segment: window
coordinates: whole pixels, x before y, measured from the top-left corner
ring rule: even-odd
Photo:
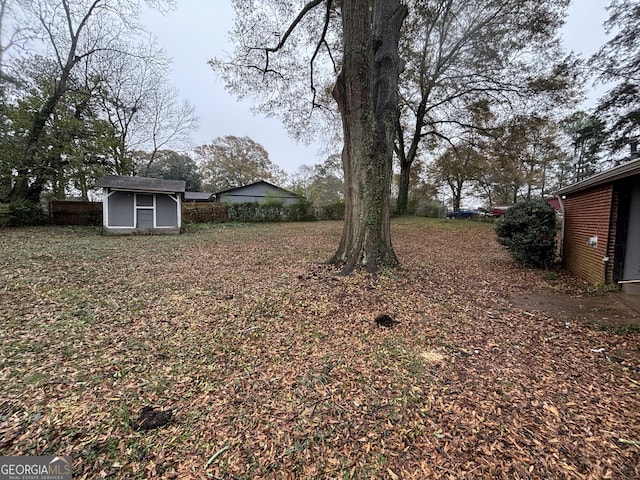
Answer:
[[[153,195],[149,194],[137,194],[136,197],[136,205],[139,207],[153,207],[154,202],[153,201]]]

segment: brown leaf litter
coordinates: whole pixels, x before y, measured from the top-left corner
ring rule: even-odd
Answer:
[[[342,225],[332,222],[263,225],[201,226],[179,236],[106,237],[91,229],[54,227],[0,230],[0,455],[72,455],[75,478],[284,479],[389,479],[565,479],[640,478],[640,374],[628,358],[639,351],[637,322],[624,329],[605,328],[550,310],[516,304],[514,296],[572,297],[596,295],[563,273],[551,281],[543,272],[516,267],[500,247],[489,224],[402,219],[393,223],[393,242],[403,268],[377,276],[360,273],[345,277],[321,261],[330,257],[338,243]],[[173,415],[161,428],[133,429],[144,405]],[[373,320],[382,313],[400,322],[392,328],[378,328]]]

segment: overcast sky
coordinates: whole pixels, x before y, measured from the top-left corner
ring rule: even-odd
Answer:
[[[266,148],[272,162],[291,174],[301,165],[321,163],[325,159],[317,145],[305,146],[292,140],[279,120],[252,114],[249,101],[241,102],[225,91],[223,83],[206,63],[208,59],[233,51],[228,39],[228,32],[232,26],[234,12],[227,0],[177,0],[177,9],[163,16],[156,12],[150,12],[144,15],[143,20],[148,30],[154,34],[172,61],[171,83],[181,91],[182,98],[194,105],[201,124],[199,129],[193,135],[194,146],[209,143],[215,138],[227,135],[248,136]],[[595,52],[607,39],[602,25],[607,17],[605,7],[609,0],[573,0],[563,35],[567,49],[588,56]],[[593,104],[595,94],[588,103]]]

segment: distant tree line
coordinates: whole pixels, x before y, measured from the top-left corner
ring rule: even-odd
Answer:
[[[566,19],[568,0],[419,1],[411,0],[403,23],[398,47],[404,68],[399,78],[399,113],[396,126],[393,186],[389,193],[396,213],[415,212],[418,205],[432,205],[446,198],[448,206],[457,209],[467,194],[489,205],[548,195],[553,190],[581,179],[628,157],[625,150],[637,135],[639,34],[637,3],[629,0],[611,0],[606,28],[617,33],[592,59],[583,59],[563,50],[559,30]],[[213,58],[210,63],[237,96],[254,100],[259,111],[279,114],[295,138],[324,137],[327,145],[340,144],[339,114],[330,90],[345,60],[336,54],[344,48],[340,24],[349,5],[329,0],[307,2],[299,13],[270,0],[234,2],[238,17],[231,33],[238,50],[225,58]],[[600,82],[619,82],[592,112],[575,110],[593,76]],[[295,37],[297,28],[310,34]],[[262,15],[266,7],[273,15]]]
[[[252,97],[258,111],[280,116],[294,137],[324,139],[328,153],[324,163],[303,166],[288,175],[270,161],[267,150],[247,137],[223,136],[193,149],[189,135],[198,122],[192,106],[180,100],[168,81],[169,60],[137,22],[143,4],[166,11],[174,6],[170,0],[29,0],[0,0],[0,201],[87,197],[94,181],[105,173],[185,179],[189,190],[216,191],[264,179],[301,193],[317,204],[343,200],[347,205],[347,221],[354,229],[343,232],[349,241],[374,225],[381,256],[393,260],[388,239],[388,213],[430,212],[443,203],[457,210],[469,194],[489,205],[541,197],[628,157],[627,146],[637,141],[640,118],[640,5],[630,0],[611,0],[606,28],[614,36],[590,59],[580,59],[562,50],[559,34],[569,0],[409,1],[403,2],[310,0],[295,11],[288,2],[235,0],[237,19],[231,35],[238,49],[226,58],[211,59],[211,65],[238,97]],[[588,79],[613,85],[592,112],[575,111]]]
[[[168,83],[169,62],[164,53],[138,23],[141,5],[166,10],[172,6],[171,0],[32,0],[28,1],[0,0],[0,199],[39,201],[45,192],[52,198],[63,198],[71,191],[85,199],[94,181],[105,173],[128,175],[151,170],[159,152],[167,148],[178,149],[188,145],[190,132],[197,123],[192,105],[180,101],[176,91]],[[144,159],[138,156],[136,164],[136,151],[148,152]]]

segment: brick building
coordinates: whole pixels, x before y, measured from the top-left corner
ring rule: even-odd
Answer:
[[[594,285],[620,283],[626,291],[640,293],[640,159],[636,159],[586,179],[556,192],[563,210],[562,242],[562,255],[565,266],[577,276]]]

